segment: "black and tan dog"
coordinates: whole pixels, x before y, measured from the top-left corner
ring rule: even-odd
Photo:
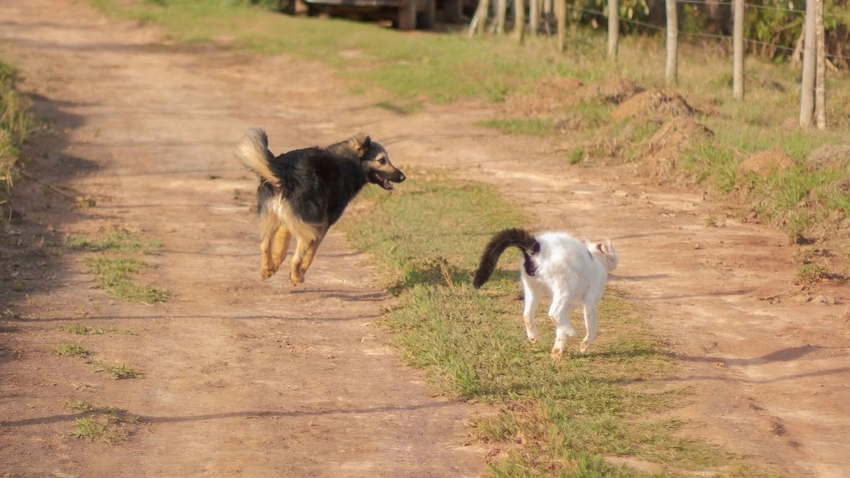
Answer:
[[[367,182],[376,184],[387,190],[393,189],[392,182],[399,183],[405,180],[405,175],[391,164],[385,148],[362,133],[324,148],[316,147],[293,150],[275,157],[268,149],[268,141],[265,131],[255,128],[247,131],[235,150],[236,158],[259,177],[258,196],[258,212],[260,216],[262,264],[260,274],[264,281],[277,271],[285,257],[292,235],[296,238],[297,244],[291,262],[290,280],[293,286],[300,284],[330,226],[340,218],[346,207]]]

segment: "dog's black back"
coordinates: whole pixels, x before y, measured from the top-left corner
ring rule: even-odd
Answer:
[[[287,152],[276,157],[270,164],[272,170],[281,181],[280,193],[295,213],[308,223],[324,223],[326,212],[328,225],[334,224],[342,215],[347,205],[363,187],[367,181],[358,159],[341,157],[319,147],[312,147]],[[258,191],[260,207],[280,191],[263,182]]]

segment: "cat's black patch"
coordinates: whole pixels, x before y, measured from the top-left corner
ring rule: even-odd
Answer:
[[[536,276],[537,268],[529,254],[523,251],[524,261],[524,268],[527,275],[532,276]],[[538,249],[539,253],[539,244],[536,244]]]

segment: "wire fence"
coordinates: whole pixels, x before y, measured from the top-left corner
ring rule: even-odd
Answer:
[[[782,44],[748,38],[744,38],[745,45],[760,47],[765,50],[792,54],[798,49]],[[691,31],[684,31],[678,30],[679,36],[684,36],[732,43],[732,36],[718,33],[711,33]],[[797,15],[805,17],[805,10],[771,5],[763,5],[744,3],[744,8],[751,10],[770,10],[778,12]],[[621,23],[644,29],[660,32],[666,32],[666,26],[651,23],[622,16],[617,20]],[[579,15],[588,15],[604,19],[608,18],[608,12],[566,4],[567,11],[575,18]],[[544,28],[537,33],[550,34],[555,32],[553,7],[550,6],[548,13],[542,13],[543,20],[547,23]],[[832,62],[840,60],[845,64],[850,64],[850,56],[838,53],[826,53],[826,58]],[[708,6],[709,4],[703,0],[676,0],[677,4],[701,6]],[[731,10],[734,4],[730,2],[717,2],[710,5],[712,7],[725,7]],[[492,2],[488,19],[497,18],[494,11],[497,7],[496,2]],[[507,9],[512,9],[514,1],[508,0]],[[527,14],[525,22],[529,21]],[[801,23],[800,29],[804,28]]]

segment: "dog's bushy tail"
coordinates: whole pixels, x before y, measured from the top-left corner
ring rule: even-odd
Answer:
[[[261,180],[275,187],[280,187],[281,181],[274,173],[271,168],[270,163],[274,158],[272,154],[268,149],[268,139],[266,134],[262,129],[256,128],[252,128],[246,132],[234,151],[236,158],[246,167],[258,175]]]
[[[487,282],[494,270],[502,253],[509,247],[513,246],[519,248],[523,255],[526,273],[533,276],[535,273],[535,265],[530,257],[540,252],[540,244],[531,233],[523,229],[505,229],[493,236],[485,248],[481,258],[480,264],[473,280],[473,287],[477,289]]]

